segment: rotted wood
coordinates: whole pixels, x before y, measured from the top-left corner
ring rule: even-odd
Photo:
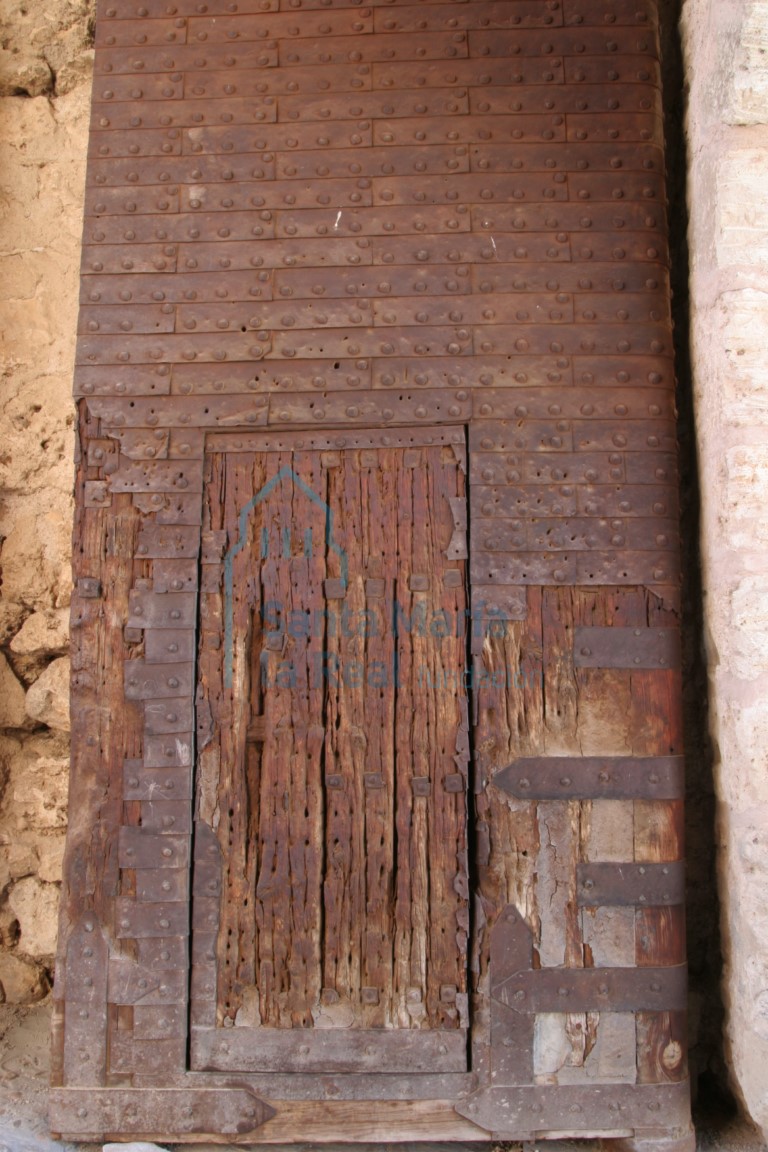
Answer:
[[[218,1020],[237,1017],[237,1032],[193,1036],[193,1057],[200,1068],[355,1067],[357,1063],[427,1069],[427,1052],[449,1071],[465,1066],[466,986],[464,952],[468,925],[465,834],[466,710],[443,683],[461,687],[463,673],[464,595],[461,567],[450,556],[457,535],[456,510],[464,484],[458,443],[439,434],[424,436],[424,447],[305,451],[300,432],[289,440],[295,451],[213,456],[208,516],[214,536],[225,523],[234,561],[233,604],[221,603],[222,576],[211,581],[203,622],[201,698],[210,701],[216,738],[226,753],[210,761],[229,811],[218,955]],[[326,792],[326,815],[305,797],[310,781],[295,781],[296,812],[291,814],[283,801],[286,767],[308,756],[318,798]],[[288,908],[291,875],[317,890],[303,930]],[[327,841],[327,874],[311,851],[301,860],[286,853],[293,836]],[[249,841],[236,829],[249,811],[260,854],[240,859]],[[434,731],[434,744],[410,737],[415,710]],[[396,888],[394,940],[386,927],[391,914],[381,884]],[[401,824],[396,859],[392,810],[396,790]],[[396,489],[411,514],[397,522],[393,497]],[[236,967],[226,951],[234,934],[242,941]],[[300,962],[302,975],[284,986],[282,973]],[[384,545],[390,533],[400,537],[399,560]],[[260,582],[240,580],[238,571],[253,572],[261,557]],[[440,1030],[435,1037],[407,1030],[415,1023]],[[294,917],[296,940],[275,928]],[[362,1029],[339,1045],[336,1028]],[[274,493],[266,503],[247,501],[252,491]],[[235,662],[228,690],[225,663],[229,649]],[[324,934],[312,925],[324,902]],[[233,640],[227,641],[226,612],[233,614]],[[362,928],[362,950],[358,957],[351,943]],[[376,1035],[369,1029],[386,1023],[393,1031]],[[299,1038],[273,1032],[300,1027]],[[291,753],[290,717],[298,751]],[[250,696],[249,715],[237,702]],[[218,630],[219,640],[208,643],[209,629]],[[318,776],[323,744],[326,771]],[[210,791],[203,775],[201,798]],[[241,797],[244,780],[252,799]],[[200,1019],[211,1011],[200,1003]]]
[[[622,1014],[617,1006],[642,999],[635,966],[635,916],[655,915],[660,905],[682,899],[681,851],[667,840],[658,871],[633,861],[636,818],[645,808],[659,814],[680,804],[680,758],[661,756],[667,703],[650,718],[643,712],[645,682],[666,692],[663,682],[679,672],[579,667],[574,660],[573,629],[598,625],[605,629],[655,621],[666,626],[672,621],[662,602],[644,592],[617,589],[528,590],[526,620],[487,637],[479,653],[477,750],[480,779],[491,782],[477,797],[480,863],[487,861],[490,870],[480,873],[485,910],[491,927],[490,987],[508,974],[494,975],[494,940],[504,912],[493,903],[533,860],[538,862],[538,885],[528,880],[515,896],[542,964],[540,990],[542,1010],[535,1018],[534,1066],[537,1076],[556,1076],[559,1084],[590,1084],[595,1066],[616,1081],[634,1083],[637,1077],[633,1016]],[[568,899],[558,936],[549,911],[538,914],[538,901],[549,899],[545,881],[552,866],[549,849],[542,850],[542,836],[562,855],[573,842],[575,817],[578,837],[568,884]],[[517,1021],[508,1007],[491,1030],[491,1064],[503,1038],[514,1050]],[[675,966],[664,971],[657,989],[680,1003],[682,970],[678,951]],[[600,977],[608,971],[617,1010],[600,1011]],[[501,847],[507,834],[518,852],[515,871],[504,874],[510,857]],[[569,1013],[566,1006],[577,987],[592,988],[586,1001],[570,1001],[585,1011]],[[656,1013],[650,1008],[641,1015],[658,1022],[676,1018],[676,1009]],[[518,671],[514,678],[494,676],[494,668],[511,662]],[[658,785],[671,795],[643,798],[646,790]],[[511,810],[497,801],[506,791],[515,797]],[[668,1058],[676,1058],[679,1042],[673,1036]],[[631,771],[638,775],[638,790],[631,790]],[[524,728],[514,719],[525,708]],[[524,981],[517,991],[534,996]],[[661,966],[674,962],[666,951]],[[483,934],[478,942],[483,965]],[[577,809],[564,821],[573,802]],[[557,1003],[560,987],[567,994]],[[645,995],[657,995],[648,984]]]

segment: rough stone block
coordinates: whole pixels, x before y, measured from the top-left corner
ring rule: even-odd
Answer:
[[[768,263],[768,152],[763,148],[756,149],[739,148],[728,152],[721,158],[716,174],[717,202],[715,235],[717,259],[721,267],[737,264],[753,266]]]
[[[757,524],[765,519],[765,508],[768,501],[768,445],[737,445],[727,451],[725,462],[725,485],[723,507],[727,524],[744,525],[753,522]]]
[[[11,651],[20,655],[35,656],[47,653],[62,652],[67,649],[69,633],[69,610],[65,608],[44,612],[37,612],[27,618],[20,630],[14,637],[10,645]]]
[[[0,953],[0,988],[5,1003],[14,1004],[28,1004],[40,999],[45,995],[48,989],[48,981],[39,966],[9,953]]]
[[[39,96],[53,89],[53,75],[49,66],[44,60],[25,54],[16,54],[0,49],[0,96],[4,97],[18,95]]]
[[[0,820],[9,837],[16,842],[27,833],[36,834],[62,829],[66,826],[66,812],[69,763],[66,740],[61,734],[38,733],[16,746],[8,757],[7,763],[10,776],[0,811]]]
[[[39,859],[38,874],[41,880],[48,883],[59,883],[62,878],[62,867],[65,848],[65,837],[63,833],[59,835],[55,834],[38,841],[37,850]]]
[[[768,806],[768,711],[763,700],[744,702],[733,698],[725,701],[721,711],[717,740],[722,767],[720,771],[721,796],[730,804]]]
[[[23,604],[2,600],[0,604],[0,644],[5,645],[21,627],[29,611]]]
[[[768,0],[750,0],[742,5],[738,30],[738,42],[733,56],[727,91],[727,105],[724,119],[731,124],[765,124],[768,120]]]
[[[22,728],[29,725],[29,720],[25,708],[25,689],[16,677],[5,656],[0,652],[0,728]]]
[[[70,726],[69,701],[70,661],[69,657],[62,657],[49,664],[41,675],[31,686],[26,695],[26,712],[32,719],[58,730],[69,731]]]
[[[17,882],[9,891],[8,900],[9,907],[18,921],[20,933],[18,948],[23,955],[35,958],[47,958],[53,956],[56,948],[59,895],[58,885],[44,883],[33,877],[27,877]]]
[[[719,315],[712,318],[718,332],[722,331],[722,346],[725,356],[720,375],[722,386],[720,390],[723,418],[727,424],[749,427],[768,423],[768,362],[765,351],[768,340],[768,293],[750,288],[739,291],[724,293],[719,302]]]
[[[768,672],[768,576],[751,576],[743,579],[731,594],[731,627],[720,643],[728,645],[720,651],[720,659],[725,668],[744,680],[753,680]]]

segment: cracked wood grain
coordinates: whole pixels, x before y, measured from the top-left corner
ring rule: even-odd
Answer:
[[[247,1028],[335,1030],[340,1028],[461,1029],[466,1027],[466,958],[469,923],[466,831],[467,743],[464,697],[464,592],[461,563],[446,558],[455,525],[451,501],[463,496],[465,480],[452,447],[438,445],[409,450],[309,451],[211,454],[206,474],[205,531],[225,535],[233,566],[231,687],[226,687],[226,580],[205,576],[201,622],[199,698],[210,707],[215,737],[201,752],[198,810],[217,828],[225,863],[218,946],[218,1022],[230,1019]]]

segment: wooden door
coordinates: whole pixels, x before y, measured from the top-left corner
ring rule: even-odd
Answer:
[[[98,13],[78,354],[79,437],[73,602],[73,769],[56,991],[54,1128],[72,1139],[226,1139],[255,1144],[619,1137],[691,1149],[684,1025],[681,694],[674,412],[657,0],[209,1],[113,0]],[[471,595],[465,590],[468,523]]]
[[[465,490],[463,430],[445,429],[421,436],[412,448],[386,448],[387,436],[354,437],[363,447],[315,448],[302,433],[241,450],[242,438],[211,436],[204,480],[204,527],[208,542],[201,605],[197,707],[201,745],[198,768],[194,932],[192,1067],[223,1070],[460,1071],[466,1069],[468,904],[467,829],[468,718],[466,688]]]

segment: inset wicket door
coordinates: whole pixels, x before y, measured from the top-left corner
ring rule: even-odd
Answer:
[[[355,436],[361,447],[314,447],[309,435],[280,436],[280,446],[240,450],[243,437],[211,436],[204,485],[204,544],[197,699],[199,746],[193,928],[192,1066],[200,1070],[454,1072],[467,1069],[469,897],[467,851],[468,718],[465,679],[467,627],[464,430],[444,429],[419,438],[415,447],[386,447],[387,435]]]

